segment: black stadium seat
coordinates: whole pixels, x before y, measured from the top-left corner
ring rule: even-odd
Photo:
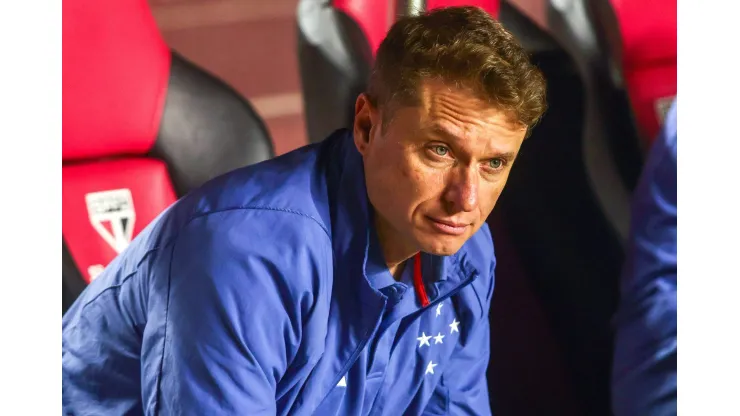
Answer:
[[[351,126],[354,115],[354,105],[358,94],[364,91],[376,50],[393,22],[395,2],[391,0],[358,1],[354,0],[300,0],[297,10],[299,66],[309,142],[319,142],[336,129]]]
[[[612,353],[612,319],[618,300],[618,286],[628,229],[631,194],[642,167],[643,152],[656,130],[665,104],[675,93],[675,41],[676,3],[669,0],[652,2],[593,0],[549,0],[545,2],[546,21],[542,36],[557,47],[535,53],[534,59],[548,78],[549,110],[523,148],[498,207],[521,260],[542,303],[565,355],[567,367],[585,415],[610,415],[609,388]]]

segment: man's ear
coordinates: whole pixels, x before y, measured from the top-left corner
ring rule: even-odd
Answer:
[[[353,129],[355,146],[362,155],[365,155],[371,142],[374,131],[373,128],[378,117],[376,110],[371,103],[367,94],[363,93],[357,97],[355,108],[355,115]]]

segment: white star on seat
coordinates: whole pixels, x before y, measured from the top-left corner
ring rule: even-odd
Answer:
[[[430,342],[428,341],[433,337],[431,336],[426,336],[425,332],[422,332],[422,336],[417,338],[418,341],[420,342],[419,347],[421,347],[424,345],[431,346]]]
[[[440,316],[441,312],[441,310],[444,305],[443,303],[439,303],[436,308],[436,313],[435,317],[436,317]]]
[[[434,374],[434,367],[435,367],[439,364],[434,364],[431,360],[426,367],[425,375],[428,374]]]
[[[454,332],[458,332],[459,334],[459,330],[458,325],[461,323],[454,319],[452,323],[448,326],[452,329],[450,329],[450,334]]]
[[[438,335],[434,337],[435,341],[435,344],[439,344],[444,342],[442,340],[444,337],[445,336],[440,333],[438,333]]]

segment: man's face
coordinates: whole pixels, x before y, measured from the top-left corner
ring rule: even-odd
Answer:
[[[389,114],[385,131],[381,131],[382,116],[380,109],[373,108],[364,96],[358,97],[354,130],[355,142],[364,160],[368,195],[376,213],[376,223],[382,239],[390,241],[402,251],[422,251],[437,255],[450,255],[455,253],[479,228],[490,214],[505,185],[512,165],[526,134],[526,129],[519,124],[510,122],[504,114],[469,91],[430,81],[422,84],[420,90],[421,106],[401,107]]]

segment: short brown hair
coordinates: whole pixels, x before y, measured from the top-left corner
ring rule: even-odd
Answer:
[[[523,124],[530,130],[537,123],[547,107],[545,81],[540,71],[531,63],[528,55],[512,34],[486,12],[477,6],[439,8],[423,14],[401,18],[392,27],[378,49],[371,74],[367,92],[370,102],[384,111],[393,104],[414,105],[419,103],[418,87],[422,80],[436,78],[459,87],[469,88],[480,97],[487,100],[503,111],[508,112],[513,121]]]

